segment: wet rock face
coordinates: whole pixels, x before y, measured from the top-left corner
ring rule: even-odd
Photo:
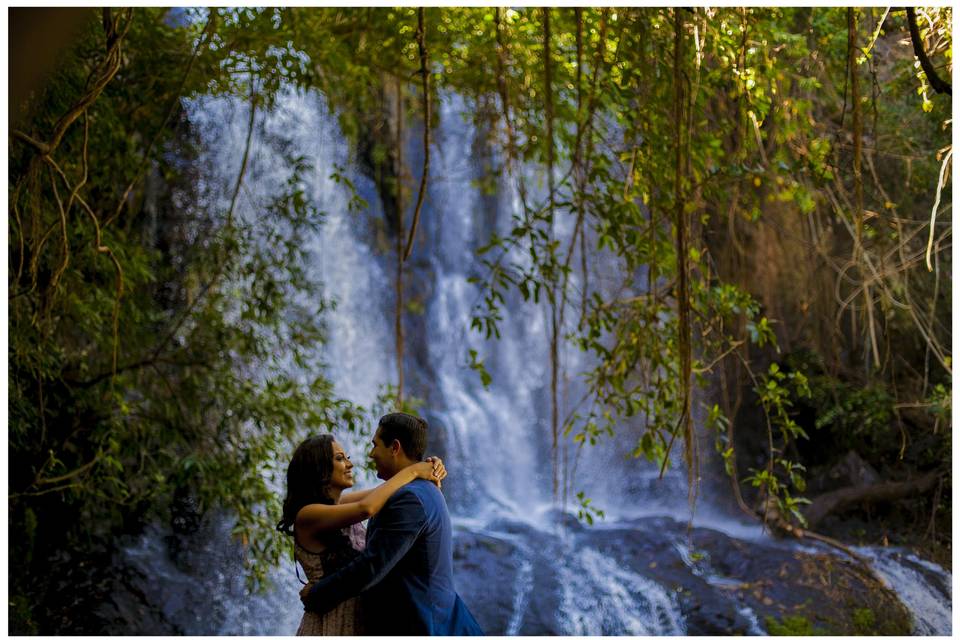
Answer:
[[[713,583],[721,586],[731,599],[752,610],[767,631],[771,631],[768,621],[800,616],[809,620],[814,630],[839,635],[871,633],[892,634],[910,634],[910,615],[894,594],[887,589],[870,570],[852,559],[813,549],[781,544],[757,546],[705,529],[692,531],[691,539],[695,548],[702,549],[704,573],[714,576]]]
[[[255,597],[247,593],[243,571],[244,549],[230,535],[231,520],[218,512],[203,518],[192,533],[180,533],[156,524],[149,525],[141,535],[119,538],[116,549],[99,551],[97,555],[84,557],[64,554],[51,583],[52,601],[42,603],[47,614],[38,619],[38,633],[45,635],[291,635],[303,611],[297,596],[298,582],[289,581]],[[293,576],[293,561],[288,557],[282,560],[284,573]]]
[[[514,607],[514,593],[509,587],[515,583],[521,560],[517,547],[508,541],[474,533],[465,533],[458,536],[454,552],[454,560],[456,568],[455,583],[460,594],[469,604],[471,611],[483,627],[487,634],[505,633],[509,626],[511,613]]]
[[[69,635],[96,635],[111,634],[134,635],[180,635],[186,632],[168,619],[155,603],[150,601],[138,585],[151,579],[136,568],[122,562],[118,553],[102,548],[83,554],[60,551],[53,560],[47,595],[36,608],[44,614],[35,619],[36,629],[10,629],[14,634]]]
[[[765,634],[785,620],[802,618],[812,631],[836,634],[909,634],[911,617],[900,601],[871,574],[853,561],[813,549],[764,540],[746,542],[710,529],[693,529],[688,535],[685,524],[666,518],[646,518],[618,526],[558,528],[549,533],[522,526],[488,528],[488,533],[457,531],[455,557],[457,589],[488,634],[567,635],[587,632],[614,635],[637,633],[651,634],[724,635]]]

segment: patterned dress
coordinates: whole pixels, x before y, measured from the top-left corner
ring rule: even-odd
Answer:
[[[342,636],[363,635],[359,598],[352,598],[343,602],[332,610],[322,615],[305,611],[296,635],[331,635]],[[327,573],[336,571],[365,547],[365,529],[360,522],[344,530],[349,540],[352,551],[347,557],[341,552],[335,556],[328,551],[312,552],[295,542],[295,558],[304,569],[309,583],[315,583]]]

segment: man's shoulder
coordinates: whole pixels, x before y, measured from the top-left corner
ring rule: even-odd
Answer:
[[[434,499],[443,495],[433,482],[419,478],[417,478],[406,485],[404,488],[416,493],[419,497],[429,499]]]
[[[388,504],[393,503],[402,503],[409,504],[418,503],[426,509],[437,501],[438,497],[442,495],[435,485],[431,482],[418,478],[398,489],[388,501]]]
[[[416,479],[396,490],[390,498],[388,498],[387,504],[410,504],[423,502],[424,494],[420,485],[422,483],[429,485],[430,483]]]

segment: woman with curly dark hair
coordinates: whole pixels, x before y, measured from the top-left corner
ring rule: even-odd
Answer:
[[[373,489],[360,491],[343,492],[354,485],[353,463],[332,435],[325,434],[307,438],[295,450],[287,471],[287,493],[283,506],[283,516],[277,526],[278,530],[294,538],[295,559],[305,570],[309,583],[315,582],[324,575],[335,571],[349,562],[364,548],[365,533],[362,522],[376,514],[396,491],[418,477],[438,483],[447,475],[440,458],[429,458],[406,469]],[[325,614],[305,613],[296,635],[361,635],[363,631],[358,599],[352,598]]]

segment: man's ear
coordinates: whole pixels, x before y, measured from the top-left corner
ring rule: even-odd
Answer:
[[[395,455],[399,455],[402,451],[402,447],[399,440],[395,439],[391,442],[390,447],[391,453]]]

